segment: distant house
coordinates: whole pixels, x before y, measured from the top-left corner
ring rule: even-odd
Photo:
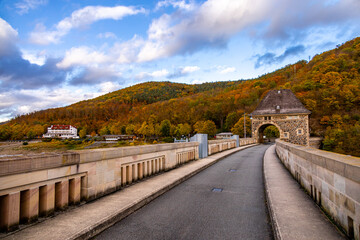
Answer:
[[[77,134],[77,128],[71,125],[50,125],[52,126],[48,127],[47,133],[43,135],[43,138],[61,138],[65,139],[72,138],[79,138],[79,136]]]
[[[230,132],[226,132],[222,133],[216,134],[216,139],[227,139],[232,137],[234,135]]]

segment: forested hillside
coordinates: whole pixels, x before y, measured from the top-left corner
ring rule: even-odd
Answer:
[[[5,124],[0,126],[0,139],[20,139],[26,136],[31,137],[39,136],[44,132],[46,127],[52,124],[71,124],[77,126],[82,134],[109,134],[132,133],[140,135],[182,135],[191,132],[201,131],[200,126],[208,125],[213,129],[210,122],[214,122],[218,131],[230,131],[234,126],[244,112],[249,113],[253,111],[261,99],[269,90],[283,88],[292,90],[296,95],[312,113],[310,119],[311,135],[324,137],[323,145],[324,149],[356,156],[360,156],[360,38],[356,38],[330,51],[314,56],[310,62],[301,61],[255,79],[190,85],[166,82],[154,82],[140,84],[113,92],[94,99],[80,102],[66,107],[46,110],[20,116]],[[165,123],[170,125],[169,133],[161,133]]]

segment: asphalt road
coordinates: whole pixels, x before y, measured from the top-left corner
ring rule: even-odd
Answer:
[[[272,239],[271,227],[265,203],[263,179],[263,154],[270,145],[259,145],[238,152],[224,159],[203,171],[159,197],[134,213],[98,235],[95,239],[190,239],[207,239]]]

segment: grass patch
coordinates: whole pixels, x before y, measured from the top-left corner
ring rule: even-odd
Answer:
[[[78,150],[82,149],[87,146],[91,145],[93,143],[92,141],[70,140],[60,140],[54,139],[49,142],[43,142],[31,143],[31,144],[19,147],[18,149],[21,149],[31,151],[53,151],[60,150],[64,151],[69,150]]]

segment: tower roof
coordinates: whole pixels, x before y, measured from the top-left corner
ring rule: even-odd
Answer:
[[[307,110],[297,97],[294,94],[290,89],[283,89],[279,90],[273,90],[269,91],[267,95],[265,96],[257,107],[252,113],[252,115],[260,115],[283,114],[310,114],[312,111]]]

